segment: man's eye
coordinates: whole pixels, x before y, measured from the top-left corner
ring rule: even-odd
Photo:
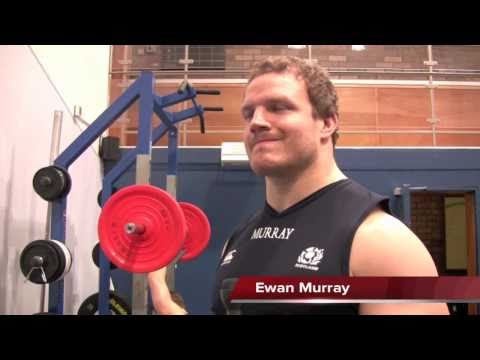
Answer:
[[[286,104],[276,103],[277,104],[272,104],[270,107],[270,111],[276,112],[283,111],[288,109],[288,106]]]
[[[244,111],[243,110],[242,115],[245,120],[251,120],[251,119],[253,115],[253,111],[249,111],[248,109],[248,111]]]

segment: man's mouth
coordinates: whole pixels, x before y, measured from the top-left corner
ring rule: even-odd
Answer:
[[[254,146],[258,144],[263,143],[278,141],[278,139],[262,139],[258,140],[254,142]]]

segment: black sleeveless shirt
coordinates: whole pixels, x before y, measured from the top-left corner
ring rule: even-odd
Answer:
[[[353,180],[343,179],[326,186],[282,212],[278,213],[266,203],[262,210],[236,229],[225,245],[218,267],[214,288],[212,311],[216,314],[227,314],[233,312],[227,311],[232,305],[236,307],[235,313],[246,314],[358,314],[358,304],[280,304],[258,303],[237,305],[230,304],[226,298],[231,290],[232,280],[244,276],[349,276],[349,265],[351,245],[357,229],[366,217],[378,206],[389,213],[388,198],[372,192]]]

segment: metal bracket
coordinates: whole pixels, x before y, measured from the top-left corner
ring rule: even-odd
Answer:
[[[408,189],[415,191],[425,191],[429,189],[425,186],[420,186],[418,187],[411,187]]]
[[[82,115],[82,107],[78,105],[79,106],[75,105],[74,106],[74,118],[79,117],[83,116]]]
[[[434,60],[430,61],[427,60],[423,62],[425,64],[423,65],[430,66],[434,66],[438,65],[438,62]]]

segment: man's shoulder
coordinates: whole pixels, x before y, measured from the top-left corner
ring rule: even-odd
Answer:
[[[411,277],[422,276],[439,276],[434,261],[423,243],[403,222],[379,209],[375,209],[363,222],[355,236],[350,259],[350,271],[352,276],[384,276],[388,277],[401,276]],[[448,309],[445,304],[400,304],[364,303],[359,306],[360,314],[371,315],[391,315],[395,314],[418,315],[449,315]]]
[[[354,237],[354,245],[362,254],[367,253],[374,254],[387,252],[393,248],[402,247],[408,243],[420,241],[415,234],[402,222],[395,217],[387,213],[382,209],[377,207],[368,215],[360,225],[357,230]]]
[[[341,196],[346,197],[352,201],[348,202],[356,209],[361,209],[362,204],[368,213],[372,208],[377,207],[386,214],[390,214],[391,212],[389,196],[376,191],[351,178],[345,178],[338,182],[341,192]],[[375,221],[379,219],[380,214],[375,214]]]
[[[360,225],[358,229],[357,234],[364,235],[371,235],[377,233],[382,233],[387,232],[387,235],[398,235],[399,232],[404,235],[407,233],[413,234],[409,228],[400,220],[394,216],[388,213],[382,208],[378,206],[374,209],[373,209]]]
[[[351,274],[361,276],[433,276],[437,274],[434,261],[423,243],[411,229],[406,226],[403,222],[379,208],[375,208],[366,218],[358,228],[353,241],[350,262]]]

